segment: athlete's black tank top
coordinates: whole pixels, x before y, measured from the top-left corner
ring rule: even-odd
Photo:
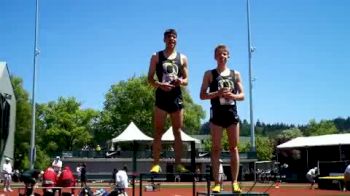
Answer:
[[[158,81],[166,83],[166,82],[171,83],[176,79],[180,77],[182,77],[182,67],[180,58],[180,54],[181,53],[177,52],[175,59],[169,59],[164,56],[164,52],[159,50],[158,55],[159,59],[157,64],[156,67],[156,73],[158,80]],[[161,94],[167,96],[175,97],[180,96],[182,95],[180,86],[177,86],[168,92],[161,90],[163,89],[157,88],[156,92],[157,94]]]
[[[232,93],[236,94],[237,90],[237,84],[235,80],[235,72],[234,70],[230,70],[230,74],[227,76],[220,76],[216,69],[212,69],[214,70],[211,70],[212,77],[212,81],[209,86],[209,92],[214,92],[224,87],[228,87],[232,89]],[[232,104],[228,104],[227,102],[227,105],[223,104],[220,103],[220,98],[218,97],[211,99],[211,103],[212,107],[227,106],[232,106],[236,107],[236,101],[234,100]]]

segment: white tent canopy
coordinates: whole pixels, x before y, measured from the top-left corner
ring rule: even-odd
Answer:
[[[277,148],[281,149],[286,148],[310,147],[319,146],[325,146],[344,145],[350,145],[350,133],[346,133],[348,134],[338,134],[322,135],[318,136],[302,137],[298,137],[277,146]]]
[[[154,139],[146,135],[132,122],[131,122],[125,130],[118,136],[112,139],[112,143],[128,141],[151,141]]]
[[[176,140],[174,138],[172,127],[170,127],[163,135],[161,139],[163,141],[172,141]],[[200,143],[200,140],[199,140],[188,135],[186,133],[181,130],[181,137],[182,141],[188,142],[190,141],[194,141],[196,143]]]

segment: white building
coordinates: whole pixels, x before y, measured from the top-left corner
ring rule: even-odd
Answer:
[[[4,161],[4,157],[9,157],[13,163],[14,153],[14,142],[15,130],[16,108],[16,99],[10,77],[9,71],[6,62],[0,62],[0,158],[1,168]]]

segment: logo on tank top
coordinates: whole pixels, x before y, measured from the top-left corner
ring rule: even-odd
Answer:
[[[163,69],[163,73],[162,82],[167,83],[171,83],[175,81],[178,77],[178,67],[174,60],[165,60],[162,65]]]
[[[218,86],[218,90],[225,88],[232,92],[234,89],[234,82],[232,81],[232,77],[224,77],[220,76],[217,78]],[[221,105],[235,105],[235,103],[233,99],[229,99],[223,98],[221,97],[219,100]]]

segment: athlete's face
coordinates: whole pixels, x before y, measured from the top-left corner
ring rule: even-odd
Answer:
[[[164,37],[164,41],[166,45],[167,48],[175,48],[177,41],[177,36],[174,34],[170,33],[168,34]]]
[[[220,49],[218,49],[215,53],[215,59],[217,60],[218,64],[226,64],[227,61],[229,57],[229,53],[226,49],[222,48]]]

